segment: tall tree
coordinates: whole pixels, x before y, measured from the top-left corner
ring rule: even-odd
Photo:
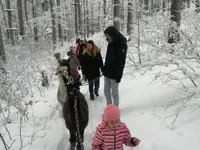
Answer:
[[[61,8],[61,4],[60,0],[57,0],[57,5],[59,8],[58,21],[58,32],[59,36],[58,34],[59,38],[59,40],[62,44],[63,42],[63,36],[62,31],[61,18],[61,10],[62,12]]]
[[[1,25],[0,28],[0,60],[3,60],[1,61],[6,62],[6,59],[4,46],[2,34]]]
[[[33,26],[34,34],[34,39],[36,43],[39,39],[38,34],[38,30],[37,23],[35,20],[33,24],[34,28]],[[32,12],[33,18],[36,18],[37,17],[37,13],[36,10],[37,12],[36,8],[36,4],[35,0],[32,0]]]
[[[121,23],[120,24],[121,20],[120,16],[121,18],[120,13],[120,0],[114,0],[114,4],[113,2],[114,6],[113,5],[114,9],[114,19],[113,23],[117,30],[120,31],[120,25]]]
[[[105,28],[106,22],[106,0],[103,0],[103,16],[104,20],[103,18],[104,22],[103,20],[104,25],[103,23],[103,28]]]
[[[13,46],[15,42],[14,39],[14,35],[12,21],[12,13],[13,11],[10,6],[12,6],[10,4],[10,0],[7,0],[6,7],[7,7],[8,19],[8,24],[9,28],[6,30],[9,30],[9,35],[11,42],[11,43]]]
[[[6,63],[6,58],[4,46],[2,34],[1,26],[0,25],[0,69],[2,73],[6,73],[6,71],[2,63],[1,62]]]
[[[26,22],[28,26],[28,17],[27,4],[27,0],[24,0],[24,9],[26,21]]]
[[[200,0],[195,0],[195,1],[196,10],[195,10],[198,14],[200,11]]]
[[[81,17],[82,19],[81,14],[81,9],[80,4],[81,6],[80,0],[77,0],[77,6],[78,20],[78,33],[82,35],[82,34],[81,25],[82,27],[81,21]]]
[[[88,4],[88,0],[86,0],[86,7],[85,5],[86,9],[86,24],[87,28],[86,26],[87,30],[87,39],[89,36],[90,31],[89,28],[90,30],[89,25],[89,17]]]
[[[132,24],[133,26],[132,22],[133,18],[133,14],[132,9],[133,11],[133,5],[132,1],[129,1],[128,4],[128,11],[127,15],[128,13],[127,20],[127,32],[130,36],[132,29]]]
[[[144,9],[147,10],[149,9],[149,0],[144,0]]]
[[[54,9],[53,9],[55,5],[54,2],[54,0],[50,0],[50,7],[51,11],[52,23],[52,33],[53,31],[52,35],[53,45],[53,50],[55,50],[56,46],[56,27],[55,14]]]
[[[168,43],[178,43],[176,42],[180,41],[180,37],[179,30],[181,18],[181,0],[173,0],[171,4],[171,18],[170,27],[168,35]]]
[[[43,12],[44,12],[48,11],[48,7],[49,9],[48,4],[48,0],[43,0],[42,4],[41,2]]]
[[[75,10],[75,34],[77,38],[78,35],[78,18],[77,5],[77,0],[75,0],[73,6],[74,4]]]
[[[25,32],[24,27],[23,12],[22,5],[22,1],[21,0],[17,0],[18,15],[19,27],[19,33],[24,39]]]
[[[0,0],[0,4],[2,9],[3,15],[3,19],[5,23],[6,28],[8,28],[8,26],[5,13],[4,6],[2,0]],[[9,41],[9,31],[7,30],[6,29],[7,33],[7,38]]]
[[[98,15],[99,13],[98,17],[98,21],[97,19],[98,23],[98,32],[102,31],[101,30],[101,15],[100,17],[101,11],[101,3],[102,2],[98,1]]]

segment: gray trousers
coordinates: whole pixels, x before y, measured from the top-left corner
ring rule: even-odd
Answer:
[[[107,105],[112,104],[117,105],[115,106],[119,106],[119,91],[118,86],[119,88],[119,83],[116,83],[116,80],[105,77],[104,78],[104,94],[106,98],[107,101]],[[111,96],[111,92],[112,94],[112,99]],[[113,98],[113,102],[112,100]]]

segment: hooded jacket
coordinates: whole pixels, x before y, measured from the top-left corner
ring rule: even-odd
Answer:
[[[102,71],[103,66],[103,62],[102,57],[100,51],[100,49],[95,45],[94,45],[92,54],[86,47],[84,50],[82,58],[82,74],[86,76],[86,78],[90,81],[95,79],[99,77],[100,75],[100,68]]]
[[[117,84],[118,83],[120,82],[122,77],[125,64],[126,60],[127,48],[127,41],[125,37],[119,32],[118,32],[116,28],[112,26],[109,26],[109,27],[105,29],[104,33],[109,35],[112,39],[112,42],[108,44],[107,48],[107,52],[106,55],[104,68],[103,72],[104,76],[112,79],[116,80]]]
[[[136,145],[134,142],[134,137],[131,137],[131,134],[128,128],[124,123],[120,122],[120,123],[117,129],[113,131],[114,130],[109,129],[109,128],[106,121],[104,119],[104,115],[102,118],[102,123],[98,125],[95,135],[93,138],[92,146],[92,150],[123,150],[123,146],[124,144],[127,146],[131,147],[135,147]]]

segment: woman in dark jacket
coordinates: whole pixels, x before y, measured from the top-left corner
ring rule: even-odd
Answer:
[[[98,92],[100,84],[100,79],[99,81],[100,75],[100,68],[102,72],[103,66],[103,62],[102,57],[100,51],[100,49],[96,46],[92,40],[88,40],[87,43],[86,48],[84,50],[82,58],[82,73],[84,77],[85,78],[87,79],[89,84],[89,88],[90,96],[91,100],[94,100],[94,92],[96,96],[99,96]],[[93,86],[95,87],[93,91]]]

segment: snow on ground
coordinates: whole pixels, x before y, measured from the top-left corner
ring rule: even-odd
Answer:
[[[167,120],[161,125],[162,121],[154,117],[153,113],[154,109],[159,115],[163,115],[163,108],[157,106],[163,105],[170,101],[174,97],[180,97],[180,92],[175,88],[163,86],[161,82],[151,83],[156,72],[160,70],[166,70],[166,68],[158,67],[151,72],[147,72],[143,77],[138,72],[131,76],[125,75],[120,85],[120,107],[122,114],[122,121],[126,123],[130,130],[133,136],[135,136],[141,139],[141,145],[135,148],[131,148],[125,147],[125,150],[133,149],[138,150],[190,150],[188,149],[199,150],[200,145],[199,141],[200,137],[200,131],[199,127],[200,121],[199,116],[199,112],[197,111],[193,113],[183,112],[176,121],[174,130],[171,130],[170,126],[172,119]],[[33,105],[30,110],[34,112],[35,117],[31,116],[29,120],[25,122],[23,129],[23,134],[31,134],[33,129],[29,127],[35,120],[35,124],[39,124],[40,131],[39,129],[37,136],[41,135],[41,138],[36,138],[31,145],[27,145],[23,150],[67,150],[69,144],[68,140],[69,136],[69,132],[65,127],[64,121],[61,117],[61,108],[57,101],[56,95],[57,93],[57,80],[55,80],[47,92],[46,92],[44,98],[39,95],[33,99],[39,101]],[[97,125],[101,122],[101,118],[105,104],[105,100],[103,92],[103,86],[104,80],[102,76],[101,80],[100,95],[94,102],[89,100],[89,94],[87,85],[81,87],[81,90],[88,100],[90,112],[90,121],[85,133],[85,149],[87,150],[91,149],[91,144]],[[19,135],[14,135],[19,133],[19,122],[14,121],[19,119],[13,114],[11,119],[12,123],[7,126],[9,129],[14,139],[19,140]],[[16,141],[11,149],[19,148],[19,141]],[[30,141],[30,138],[26,137],[24,143]],[[4,129],[0,130],[4,134],[6,133]],[[3,149],[3,145],[1,145],[0,149]],[[43,137],[43,133],[47,134]]]

